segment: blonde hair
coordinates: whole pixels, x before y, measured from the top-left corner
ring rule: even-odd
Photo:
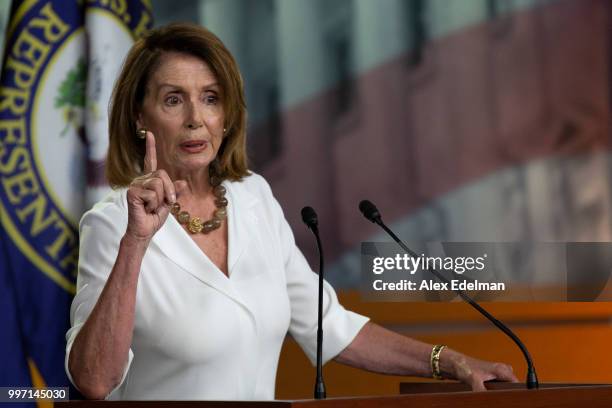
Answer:
[[[242,79],[235,60],[218,37],[208,30],[195,24],[175,23],[151,31],[133,45],[128,54],[112,93],[109,120],[109,148],[106,166],[106,176],[109,183],[113,188],[124,187],[130,184],[135,177],[141,175],[145,152],[145,142],[136,136],[136,120],[141,109],[149,79],[159,64],[160,56],[165,52],[175,51],[195,56],[207,63],[219,81],[223,96],[222,100],[225,114],[225,136],[217,154],[216,172],[221,179],[240,180],[249,174],[246,150],[246,107]]]

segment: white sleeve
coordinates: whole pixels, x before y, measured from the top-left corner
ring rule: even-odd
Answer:
[[[275,227],[278,232],[286,277],[287,287],[291,308],[291,316],[289,332],[302,348],[312,363],[316,365],[316,355],[318,291],[318,276],[310,267],[307,261],[295,243],[294,236],[280,206],[274,198],[268,184],[264,180],[268,197],[266,205],[271,207],[272,218],[276,224]],[[324,280],[323,293],[323,341],[322,354],[324,363],[335,357],[350,344],[364,325],[368,322],[369,318],[345,309],[339,302],[333,287]]]
[[[72,303],[70,314],[71,326],[66,335],[67,344],[66,345],[65,370],[70,381],[76,386],[69,370],[69,356],[74,340],[89,316],[97,301],[114,265],[118,253],[119,245],[127,221],[119,209],[106,207],[102,210],[96,207],[84,215],[80,223],[80,241],[77,284],[77,291]],[[124,381],[134,355],[130,348],[121,382],[115,389],[116,390]],[[102,205],[114,206],[114,204],[107,203]]]

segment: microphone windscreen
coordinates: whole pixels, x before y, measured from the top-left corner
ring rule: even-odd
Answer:
[[[373,203],[368,200],[362,200],[359,204],[359,208],[362,213],[366,218],[372,222],[375,222],[381,217],[379,212],[377,208]]]
[[[308,206],[306,206],[301,210],[301,214],[303,222],[308,226],[310,227],[317,226],[318,224],[318,220],[317,215],[315,211],[312,207]]]

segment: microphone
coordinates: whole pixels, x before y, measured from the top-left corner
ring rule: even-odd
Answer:
[[[362,200],[359,204],[359,208],[362,213],[364,217],[371,221],[371,222],[376,223],[382,226],[382,219],[380,214],[377,208],[373,203],[368,200]]]
[[[301,210],[301,214],[303,222],[307,225],[309,229],[317,229],[318,225],[318,220],[317,215],[315,211],[312,207],[308,206],[306,206]]]
[[[491,322],[511,339],[520,349],[523,354],[528,366],[526,383],[527,389],[535,389],[539,388],[539,384],[532,359],[525,345],[515,333],[507,326],[493,316],[463,291],[456,289],[455,292],[465,301]],[[412,257],[419,257],[416,253],[406,246],[395,233],[384,224],[380,213],[376,206],[371,202],[367,200],[362,200],[359,204],[359,208],[365,218],[378,225],[397,243]],[[441,281],[450,285],[450,281],[436,270],[430,267],[428,270]]]
[[[314,391],[314,399],[326,399],[326,391],[322,373],[322,356],[323,334],[322,324],[323,294],[323,281],[324,271],[323,252],[318,230],[318,221],[316,212],[312,207],[306,206],[301,211],[302,220],[313,233],[315,236],[319,253],[319,271],[318,294],[318,317],[317,340],[317,353],[316,376]]]

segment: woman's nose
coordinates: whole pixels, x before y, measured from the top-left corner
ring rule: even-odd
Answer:
[[[190,103],[189,106],[186,119],[186,127],[189,129],[196,129],[203,126],[203,115],[197,107],[192,103]]]

